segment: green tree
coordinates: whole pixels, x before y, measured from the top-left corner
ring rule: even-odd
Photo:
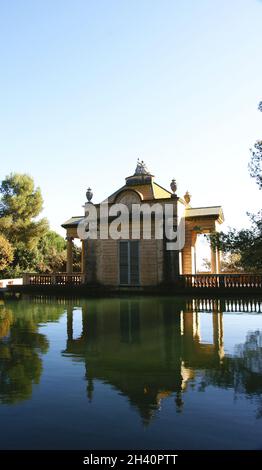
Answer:
[[[236,271],[258,272],[262,272],[262,237],[261,224],[253,223],[251,229],[243,229],[239,231],[235,229],[231,229],[226,233],[221,232],[212,236],[211,243],[216,246],[225,254],[229,253],[231,256],[235,255],[235,259],[237,259]],[[232,269],[225,269],[228,271]]]
[[[262,141],[258,141],[254,144],[254,147],[251,151],[251,160],[249,166],[250,173],[251,177],[255,178],[256,181],[259,186],[259,189],[262,189]]]
[[[2,235],[0,233],[0,271],[5,270],[9,264],[13,261],[14,254],[12,246],[8,240]]]
[[[0,186],[0,234],[6,238],[13,248],[13,259],[11,264],[0,265],[1,275],[13,277],[18,276],[25,271],[37,271],[41,258],[38,248],[39,239],[44,236],[48,229],[48,223],[46,219],[36,219],[42,210],[43,205],[43,201],[40,189],[35,187],[33,179],[29,175],[13,173],[6,177],[2,182]]]
[[[73,247],[73,271],[76,272],[81,272],[81,248],[80,248],[74,244]]]
[[[41,258],[39,265],[40,270],[43,272],[60,272],[65,270],[66,262],[66,242],[64,238],[55,232],[50,230],[40,239],[38,244],[38,248]]]
[[[238,262],[238,266],[240,269],[252,272],[262,272],[262,211],[260,211],[256,214],[248,214],[252,223],[251,228],[238,231],[235,229],[231,229],[226,233],[221,232],[211,235],[211,243],[225,253],[230,253],[237,256]],[[262,189],[262,141],[257,141],[251,151],[251,159],[249,166],[250,175],[254,178],[260,190]],[[262,102],[259,103],[259,109],[262,113]]]
[[[253,149],[251,149],[251,160],[249,164],[249,168],[251,177],[255,178],[257,185],[258,183],[259,189],[262,189],[262,140],[258,140],[254,145]],[[259,104],[258,108],[262,113],[262,100]]]
[[[17,243],[22,242],[28,249],[35,247],[38,243],[40,237],[44,235],[48,228],[48,223],[46,219],[35,220],[39,215],[42,210],[43,205],[43,201],[40,189],[35,187],[33,179],[28,174],[22,174],[12,173],[3,180],[0,187],[0,232],[16,247]]]

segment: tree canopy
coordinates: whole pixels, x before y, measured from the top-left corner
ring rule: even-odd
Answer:
[[[40,237],[44,235],[48,229],[48,223],[46,219],[35,220],[39,215],[42,210],[43,204],[43,199],[39,188],[35,188],[33,179],[28,174],[22,174],[12,173],[3,180],[0,187],[0,231],[11,243],[15,244],[21,242],[29,249],[36,246]]]
[[[237,255],[237,265],[238,269],[250,272],[262,272],[262,211],[260,211],[256,214],[248,214],[251,221],[251,229],[243,229],[239,231],[235,229],[231,229],[226,233],[220,232],[211,236],[211,243],[225,253],[229,253],[233,255]],[[258,140],[251,151],[251,159],[249,165],[250,176],[255,179],[260,191],[262,188],[262,141]],[[258,109],[262,112],[262,102],[260,102]]]
[[[0,234],[0,271],[6,269],[9,264],[13,261],[14,253],[13,248],[11,244],[4,236]]]
[[[12,173],[3,180],[0,186],[0,267],[1,277],[16,277],[25,271],[42,272],[62,271],[65,269],[66,257],[66,243],[63,237],[49,229],[48,221],[44,218],[39,218],[41,212],[43,207],[43,200],[40,188],[36,187],[31,176],[24,174]]]
[[[258,140],[254,145],[253,149],[251,149],[251,160],[249,164],[249,168],[251,177],[255,178],[255,180],[258,185],[260,190],[262,189],[262,140]],[[262,113],[262,100],[259,104],[258,108]]]

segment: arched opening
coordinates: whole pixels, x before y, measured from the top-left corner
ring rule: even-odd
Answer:
[[[197,236],[195,246],[195,261],[196,273],[210,273],[211,271],[211,256],[210,243],[205,235],[206,234],[197,234]]]

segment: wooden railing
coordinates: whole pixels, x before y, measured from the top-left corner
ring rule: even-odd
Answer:
[[[181,277],[181,281],[184,287],[197,288],[258,288],[262,288],[262,275],[244,274],[187,274],[182,276]]]
[[[81,273],[75,273],[69,274],[65,273],[43,274],[29,273],[23,274],[23,285],[38,285],[48,286],[53,285],[66,286],[71,285],[71,286],[84,284],[85,280],[85,275]]]

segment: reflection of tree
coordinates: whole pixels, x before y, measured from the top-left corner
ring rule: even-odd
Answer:
[[[31,397],[33,384],[39,383],[42,371],[42,360],[41,355],[47,352],[49,344],[46,336],[38,332],[39,323],[45,321],[58,319],[61,312],[61,306],[54,306],[33,304],[23,301],[8,303],[8,309],[4,306],[0,306],[0,339],[0,367],[0,402],[8,404],[17,402]]]
[[[4,305],[0,305],[0,338],[1,338],[8,335],[9,330],[13,320],[13,318],[11,310],[6,308]]]
[[[241,365],[238,371],[237,367],[236,370],[240,376],[237,381],[236,386],[237,391],[244,392],[248,394],[261,394],[262,390],[262,331],[255,331],[253,332],[249,332],[246,338],[246,342],[237,346],[236,350],[236,354],[239,359],[236,364]]]
[[[234,356],[226,356],[218,368],[206,370],[205,373],[202,384],[203,389],[210,385],[226,388],[233,388],[236,394],[246,394],[247,397],[251,399],[255,398],[258,403],[258,417],[262,417],[262,400],[261,396],[262,392],[262,331],[254,331],[247,334],[245,343],[236,346]]]

